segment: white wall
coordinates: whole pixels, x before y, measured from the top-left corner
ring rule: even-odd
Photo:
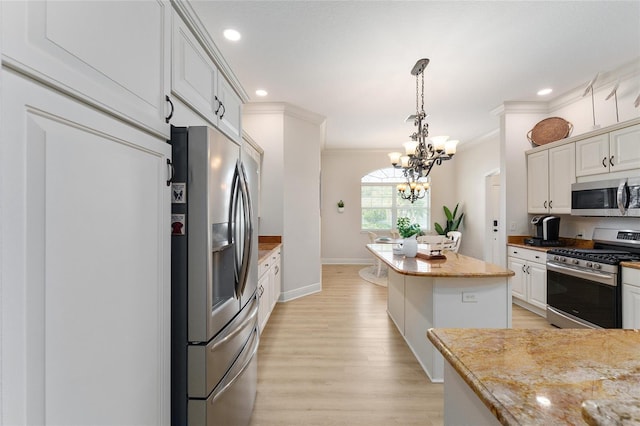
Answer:
[[[324,117],[285,103],[256,103],[243,105],[243,129],[264,151],[261,180],[259,235],[278,235],[282,237],[282,291],[281,300],[288,300],[321,290],[320,239],[320,152],[325,133]]]
[[[461,230],[463,234],[459,253],[484,260],[485,243],[487,222],[486,217],[486,177],[500,169],[500,139],[498,131],[493,133],[479,141],[460,148],[454,158],[453,163],[456,175],[456,189],[457,199],[462,203],[460,207],[465,214]],[[448,207],[453,208],[454,204]]]
[[[387,153],[399,148],[395,147],[382,151],[346,150],[326,150],[322,152],[322,175],[321,236],[322,246],[321,251],[323,263],[373,263],[372,256],[365,246],[369,241],[368,233],[360,231],[360,183],[363,176],[377,169],[389,167],[390,165]],[[435,166],[431,173],[431,182],[432,226],[434,221],[441,223],[445,220],[441,205],[455,206],[455,158],[439,166]],[[345,203],[345,213],[338,213],[336,204],[341,198]]]

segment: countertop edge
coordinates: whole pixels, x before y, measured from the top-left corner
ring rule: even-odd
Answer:
[[[492,394],[476,377],[448,348],[442,341],[437,334],[437,330],[431,328],[426,331],[428,338],[464,381],[498,420],[502,425],[517,425],[520,423],[517,420]]]
[[[449,272],[431,271],[427,272],[409,271],[398,267],[369,244],[365,246],[374,256],[382,261],[390,268],[396,272],[407,276],[445,278],[508,278],[515,275],[514,271],[501,267],[502,271],[484,272]],[[453,255],[468,258],[473,261],[487,263],[481,260],[455,253]],[[431,262],[435,263],[446,262],[442,260],[429,260],[414,258],[422,262]],[[393,255],[394,259],[397,255]]]
[[[639,269],[640,271],[640,262],[634,262],[624,261],[619,264],[623,267],[625,267],[633,269]]]

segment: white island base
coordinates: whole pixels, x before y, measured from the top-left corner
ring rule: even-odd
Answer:
[[[510,328],[512,312],[511,303],[511,290],[507,276],[460,277],[418,276],[401,274],[390,268],[388,284],[388,313],[426,373],[433,382],[443,382],[444,374],[444,358],[426,337],[428,328]]]

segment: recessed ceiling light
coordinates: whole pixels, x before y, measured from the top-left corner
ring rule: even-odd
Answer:
[[[231,41],[237,41],[241,39],[241,35],[237,30],[231,29],[225,29],[223,33],[224,37],[227,39]]]
[[[259,89],[255,91],[255,94],[260,97],[263,97],[268,95],[268,92],[266,90],[262,89]]]
[[[550,94],[552,91],[552,89],[550,88],[544,88],[546,89],[542,89],[537,92],[537,95],[542,96]]]

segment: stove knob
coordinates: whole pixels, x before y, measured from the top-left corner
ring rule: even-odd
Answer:
[[[561,262],[566,263],[567,259],[563,257],[560,259]]]
[[[575,265],[579,265],[580,261],[579,263],[579,260],[575,259],[573,259],[572,263]]]
[[[596,263],[596,264],[593,265],[593,268],[596,269],[601,269],[601,265]]]
[[[592,262],[588,262],[587,261],[586,266],[591,268],[592,266],[593,268],[593,264]]]
[[[553,260],[558,261],[559,261],[559,256],[555,255],[553,258]]]

